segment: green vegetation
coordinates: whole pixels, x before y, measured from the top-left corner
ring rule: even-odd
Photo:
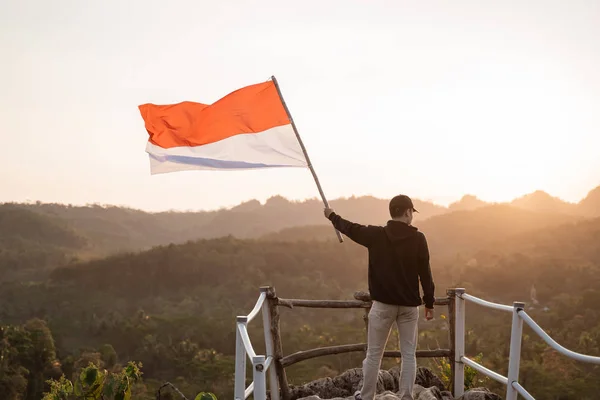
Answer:
[[[58,380],[52,379],[48,380],[49,391],[44,394],[43,400],[129,400],[145,395],[144,386],[138,384],[141,380],[141,364],[130,362],[119,372],[110,372],[100,368],[91,361],[76,377],[73,383],[63,375]],[[187,399],[183,393],[168,381],[157,390],[157,398],[172,398],[171,393],[163,394],[165,388],[171,389],[182,398]],[[201,392],[195,396],[193,400],[218,400],[213,393]]]
[[[347,299],[357,290],[366,290],[366,251],[353,243],[336,244],[331,226],[299,227],[303,212],[290,216],[290,203],[278,198],[263,206],[251,202],[235,210],[193,214],[177,213],[149,214],[127,209],[95,207],[80,208],[51,205],[3,205],[0,212],[0,399],[41,399],[44,392],[65,399],[90,390],[97,394],[97,382],[110,382],[115,397],[126,379],[134,399],[153,399],[157,390],[167,381],[188,395],[208,391],[222,398],[232,398],[235,336],[234,316],[248,313],[256,300],[259,286],[273,285],[281,297]],[[583,219],[498,205],[442,214],[417,223],[429,236],[437,295],[443,295],[446,288],[462,286],[475,295],[507,304],[517,300],[528,302],[528,313],[560,343],[573,350],[600,356],[600,251],[600,219]],[[537,398],[594,399],[600,388],[600,368],[567,360],[550,349],[525,327],[520,380]],[[282,309],[284,353],[326,345],[363,342],[366,338],[361,312],[353,310]],[[506,315],[468,305],[466,348],[469,356],[481,355],[482,364],[506,374],[511,319]],[[297,364],[287,371],[293,385],[320,377],[331,376],[361,365],[361,353],[326,357]],[[446,309],[439,307],[437,320],[420,323],[420,349],[447,347]],[[245,239],[228,236],[190,241],[199,237],[223,236],[225,227],[216,234],[207,227],[213,224],[232,227],[237,222]],[[261,353],[261,324],[259,319],[249,327],[257,349]],[[448,365],[440,360],[418,360],[423,365],[438,369],[443,377]],[[143,366],[143,377],[131,373],[131,365]],[[468,375],[468,384],[479,386],[481,377]],[[307,202],[294,206],[319,209],[318,204]],[[484,384],[501,392],[501,386],[487,380]],[[276,235],[270,234],[275,226],[287,229]],[[129,253],[115,253],[119,242]],[[399,360],[387,359],[384,366],[389,368]],[[532,286],[536,291],[535,302],[531,299]],[[172,227],[160,233],[161,226]],[[390,348],[398,346],[391,339]]]
[[[485,387],[489,385],[490,379],[485,376],[480,374],[474,369],[469,366],[465,366],[464,387],[467,390],[479,387]],[[434,371],[438,372],[438,376],[442,381],[442,382],[447,388],[451,387],[452,380],[451,367],[451,361],[446,358],[440,358],[438,359],[434,359],[435,366]],[[480,352],[477,356],[470,358],[474,361],[480,364],[482,363],[483,356]]]
[[[142,374],[139,367],[136,363],[130,362],[121,372],[111,372],[98,368],[98,366],[92,363],[82,369],[74,383],[67,379],[64,375],[58,380],[51,379],[47,382],[50,387],[49,392],[44,394],[43,400],[69,400],[73,399],[106,400],[128,400],[132,398],[133,386],[136,382],[140,381]]]

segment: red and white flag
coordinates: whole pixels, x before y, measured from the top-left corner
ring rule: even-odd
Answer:
[[[143,104],[139,106],[149,137],[146,150],[150,157],[152,174],[166,173],[187,170],[201,170],[205,169],[228,170],[253,169],[280,167],[308,167],[308,163],[274,82],[269,81],[244,87],[229,94],[210,105],[188,101],[170,105]]]

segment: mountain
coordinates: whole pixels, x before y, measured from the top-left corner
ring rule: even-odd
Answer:
[[[60,247],[74,249],[79,248],[85,245],[86,241],[80,236],[61,219],[56,217],[38,214],[30,211],[7,205],[2,205],[0,208],[0,238],[4,243],[8,243],[19,240],[56,247]]]
[[[448,210],[449,212],[456,211],[472,210],[483,207],[489,205],[489,203],[479,199],[475,196],[471,195],[465,195],[460,200],[449,205]]]
[[[125,207],[93,205],[87,206],[74,206],[58,204],[14,204],[13,206],[43,215],[61,219],[70,227],[88,239],[94,253],[100,256],[115,253],[149,248],[156,245],[174,242],[181,242],[199,237],[200,228],[213,218],[213,214],[205,213],[166,212],[160,213],[150,213]]]
[[[546,192],[538,190],[532,193],[513,200],[510,204],[517,207],[527,210],[563,214],[577,214],[576,204],[566,202],[556,197],[551,196]]]
[[[184,243],[191,240],[229,236],[241,238],[255,238],[290,227],[302,226],[306,224],[328,224],[323,215],[323,204],[315,199],[299,202],[292,202],[280,196],[274,196],[266,201],[264,205],[255,200],[243,203],[233,208],[206,212],[171,212],[151,213],[123,207],[93,205],[81,207],[57,204],[1,204],[2,218],[0,226],[1,247],[0,258],[0,280],[37,280],[45,278],[45,271],[78,259],[102,258],[109,255],[150,249],[155,246],[172,243]],[[379,220],[383,222],[387,217],[387,200],[377,199],[373,197],[354,197],[331,201],[332,206],[347,213],[360,221]],[[423,218],[445,212],[445,208],[415,199],[415,205],[419,207]]]
[[[366,250],[358,245],[340,244],[333,241],[280,242],[261,240],[243,240],[230,238],[206,239],[178,245],[161,246],[136,254],[123,254],[57,268],[51,274],[47,284],[25,290],[38,291],[38,295],[30,295],[30,307],[42,307],[46,312],[69,313],[88,308],[99,316],[119,309],[123,312],[134,312],[141,307],[148,312],[155,312],[162,307],[175,307],[173,312],[182,312],[172,302],[185,300],[188,308],[199,315],[225,313],[231,317],[251,307],[258,287],[273,284],[284,298],[347,298],[355,290],[366,288]],[[600,218],[553,226],[526,211],[511,209],[506,206],[494,206],[488,210],[482,210],[473,221],[462,225],[463,239],[455,241],[464,249],[464,256],[457,259],[449,246],[446,259],[437,255],[438,261],[431,263],[440,296],[447,287],[463,282],[476,282],[490,288],[488,292],[495,296],[511,288],[496,286],[486,270],[495,269],[498,276],[519,276],[528,282],[513,282],[526,288],[534,278],[547,274],[546,279],[557,279],[556,274],[575,266],[600,268],[600,255],[597,244],[600,233]],[[488,220],[492,214],[499,220],[508,216],[525,220],[516,232],[510,229],[494,234],[492,229],[477,222]],[[468,259],[479,255],[479,266],[473,265],[466,270],[456,269],[460,275],[450,274],[444,264]],[[590,285],[600,289],[600,275],[582,281],[570,276],[566,285],[579,290]],[[8,317],[2,311],[16,306],[1,299],[15,295],[3,289],[0,293],[0,319]],[[450,239],[442,236],[445,231],[438,227],[438,232],[429,234],[430,242]],[[474,242],[466,246],[462,243],[478,236],[487,237],[479,248]],[[75,306],[73,299],[85,295],[89,302]],[[548,259],[569,260],[570,264],[548,263]],[[39,295],[55,297],[52,302],[39,299]],[[72,311],[61,307],[62,302],[69,302]],[[540,259],[535,266],[531,260]],[[452,237],[458,232],[448,231]],[[456,220],[457,216],[443,221]],[[503,229],[512,225],[506,222]],[[495,257],[485,256],[495,252]]]
[[[600,265],[600,230],[600,217],[591,219],[572,219],[551,229],[539,229],[534,232],[522,233],[512,236],[505,241],[494,244],[495,251],[500,252],[518,253],[523,255],[544,254],[545,257],[567,263],[587,262],[591,261],[598,265]]]
[[[0,282],[9,279],[26,279],[31,275],[35,275],[42,279],[46,270],[66,264],[75,258],[77,254],[85,251],[89,244],[87,240],[70,227],[60,218],[40,214],[8,205],[1,205],[0,210]]]
[[[600,186],[587,193],[589,194],[578,204],[579,211],[581,215],[592,217],[600,217]]]
[[[483,206],[473,210],[451,212],[435,216],[423,221],[413,223],[426,235],[432,257],[439,258],[463,254],[487,247],[513,236],[530,232],[534,232],[572,222],[576,217],[568,215],[530,211],[504,204]],[[325,226],[313,226],[289,228],[262,236],[263,240],[283,241],[288,242],[319,240],[331,241],[335,239],[333,228],[329,225]]]
[[[327,224],[322,214],[323,206],[321,202],[315,199],[298,202],[290,201],[280,196],[274,196],[266,201],[264,205],[255,200],[246,202],[230,209],[202,212],[171,212],[151,213],[123,207],[94,205],[77,207],[57,204],[6,204],[13,209],[18,209],[61,220],[80,235],[88,239],[93,253],[99,256],[123,252],[147,249],[160,244],[177,243],[203,238],[210,238],[231,235],[241,238],[254,238],[289,227],[316,224]],[[331,206],[344,212],[359,221],[385,221],[388,214],[387,207],[388,201],[367,196],[335,200],[331,201]],[[446,212],[444,208],[425,201],[415,200],[415,204],[420,210],[419,218],[423,219]]]
[[[577,215],[591,218],[600,216],[600,186],[589,192],[586,198],[582,199],[579,203],[572,203],[564,201],[560,198],[554,197],[543,191],[539,190],[515,199],[507,203],[502,203],[530,211],[554,213],[569,215]],[[472,195],[466,195],[460,200],[451,204],[447,209],[448,212],[477,209],[491,204],[479,199]]]
[[[47,260],[36,261],[32,258],[22,257],[23,262],[45,269],[77,257],[83,259],[96,258],[124,252],[146,250],[158,245],[173,243],[184,243],[191,240],[229,236],[241,238],[269,238],[282,240],[334,239],[333,231],[322,215],[323,206],[320,200],[290,201],[280,196],[274,196],[263,204],[253,199],[230,209],[202,212],[169,212],[151,213],[123,207],[94,205],[82,207],[57,204],[6,204],[2,206],[5,213],[27,211],[30,219],[34,214],[42,218],[37,222],[44,225],[43,220],[55,227],[59,226],[79,238],[80,244],[74,247],[54,246],[51,255],[47,255]],[[446,254],[450,251],[459,252],[481,245],[493,237],[504,237],[500,232],[508,234],[518,232],[521,226],[528,226],[526,222],[530,215],[513,212],[489,211],[488,207],[494,207],[471,195],[467,195],[447,208],[428,202],[415,199],[414,203],[419,212],[415,218],[415,224],[429,231],[437,249],[443,249],[440,254]],[[591,191],[587,197],[578,204],[568,203],[540,191],[521,197],[507,204],[497,205],[545,215],[537,219],[541,221],[554,220],[561,223],[567,215],[592,217],[600,214],[600,187]],[[384,224],[388,219],[388,200],[367,196],[338,199],[331,201],[331,206],[344,217],[363,224]],[[34,235],[44,234],[45,229],[31,230],[24,236],[5,223],[2,234],[6,237],[28,237],[10,251],[40,251]],[[469,220],[477,226],[497,223],[497,227],[479,237],[470,237],[468,232],[450,235],[449,230],[459,231]],[[43,242],[48,245],[64,235],[45,234]],[[477,212],[468,217],[459,212]],[[15,214],[14,218],[24,218],[22,214]],[[445,232],[437,240],[440,230]],[[444,220],[443,215],[454,215]],[[484,232],[483,228],[478,228],[474,231]],[[505,215],[498,219],[495,215]]]
[[[476,250],[488,246],[512,236],[558,226],[573,221],[573,216],[555,213],[532,211],[503,204],[498,204],[484,207],[469,211],[456,211],[431,218],[417,225],[427,236],[431,253],[436,256],[447,256]]]

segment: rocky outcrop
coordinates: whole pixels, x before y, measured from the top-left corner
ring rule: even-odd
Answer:
[[[347,371],[340,375],[333,378],[323,378],[301,386],[291,386],[292,400],[310,400],[333,399],[340,400],[344,399],[353,400],[354,393],[362,387],[362,369],[356,368]],[[454,400],[453,396],[444,386],[441,380],[428,368],[418,367],[416,381],[413,393],[414,400]],[[387,371],[381,369],[378,379],[376,400],[401,400],[397,395],[400,372],[400,367],[395,367]],[[457,400],[502,400],[501,397],[484,388],[476,388],[468,391]]]
[[[475,388],[468,391],[462,396],[457,399],[460,400],[502,400],[502,398],[498,395],[489,391],[488,389],[484,388]]]

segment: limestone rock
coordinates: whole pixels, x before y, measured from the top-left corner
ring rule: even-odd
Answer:
[[[331,378],[324,378],[314,381],[302,386],[291,387],[292,396],[292,400],[301,399],[311,399],[315,396],[322,399],[349,398],[362,387],[363,376],[361,368],[356,368],[347,371],[337,377]],[[445,389],[442,383],[431,370],[423,367],[419,367],[417,373],[416,384],[418,387],[419,393],[423,392],[423,399],[436,399],[445,400],[442,393]],[[381,370],[378,377],[377,388],[378,397],[383,396],[382,400],[392,400],[392,396],[397,397],[394,393],[398,393],[399,387],[400,367],[395,367],[387,371]]]
[[[436,387],[442,392],[447,390],[442,382],[430,369],[423,367],[418,367],[417,372],[415,383],[425,388]],[[400,366],[395,366],[388,371],[392,375],[394,384],[395,385],[393,389],[396,393],[399,389],[398,385],[399,383],[401,369]]]
[[[342,374],[334,378],[333,379],[334,384],[338,387],[345,390],[347,394],[344,396],[352,396],[356,390],[360,388],[362,384],[363,377],[362,368],[356,368],[348,370]]]
[[[298,400],[321,400],[321,398],[319,396],[315,395],[310,395],[312,396],[304,397]],[[337,397],[336,400],[338,399]]]
[[[456,400],[502,400],[502,398],[498,395],[489,391],[487,388],[475,388],[467,391],[460,397]]]
[[[437,387],[425,388],[421,386],[416,384],[413,391],[413,396],[414,400],[452,400],[452,397],[444,397],[441,392]],[[375,400],[401,400],[397,393],[388,390],[378,394],[375,396]],[[313,395],[306,397],[298,400],[322,400],[321,396]],[[354,400],[354,397],[352,396],[334,398],[330,400]]]
[[[397,394],[391,391],[385,391],[385,392],[378,394],[375,396],[375,400],[399,400],[399,398]]]
[[[427,388],[415,383],[413,390],[413,396],[414,400],[444,400],[441,393],[440,389],[434,386]]]
[[[343,400],[354,400],[353,394],[362,387],[363,376],[362,369],[356,368],[347,371],[340,375],[333,378],[323,378],[304,385],[291,387],[291,400],[320,400],[324,399]],[[413,393],[414,400],[455,400],[452,395],[444,386],[440,379],[430,370],[419,366]],[[398,395],[400,368],[395,367],[387,371],[381,370],[378,377],[376,400],[400,400]],[[485,388],[476,388],[468,391],[457,400],[502,400],[502,398]]]
[[[323,378],[298,387],[291,387],[292,399],[303,399],[317,397],[315,398],[330,399],[348,396],[348,391],[343,388],[337,387],[332,381],[337,378]]]

